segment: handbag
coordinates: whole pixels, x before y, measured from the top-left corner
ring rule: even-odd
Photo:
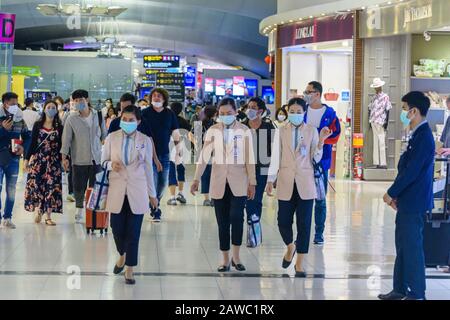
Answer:
[[[246,223],[248,224],[247,229],[247,247],[251,248],[255,248],[262,244],[262,231],[260,219],[257,215],[253,214],[250,220]]]
[[[323,169],[321,165],[315,161],[313,161],[314,174],[314,178],[316,187],[317,195],[316,200],[325,200],[326,198],[326,193],[325,182],[324,173]]]
[[[339,97],[339,93],[336,93],[334,89],[330,88],[327,93],[324,94],[324,97],[326,101],[338,101]]]
[[[106,205],[109,188],[109,172],[106,167],[101,172],[96,175],[96,181],[95,183],[87,204],[87,209],[95,211],[103,211],[106,209]]]
[[[9,149],[9,147],[4,147],[4,148],[0,150],[0,165],[1,167],[5,167],[8,166],[12,159],[12,155]]]

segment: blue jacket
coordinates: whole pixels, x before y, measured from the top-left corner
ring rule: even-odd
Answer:
[[[22,139],[25,155],[29,148],[31,141],[31,133],[25,123],[23,119],[19,121],[15,121],[11,130],[8,131],[2,127],[0,122],[0,150],[7,148],[11,151],[11,139]],[[9,114],[2,105],[0,108],[0,118],[4,118],[5,115]],[[21,118],[21,112],[19,109],[18,113]],[[13,157],[19,158],[19,156],[15,156]]]
[[[322,159],[320,163],[325,171],[330,169],[331,166],[332,148],[338,141],[340,136],[341,130],[340,123],[338,118],[334,109],[325,104],[322,104],[327,108],[321,120],[320,126],[318,129],[319,133],[324,127],[328,127],[333,132],[331,136],[326,140],[323,149],[323,154]],[[307,121],[308,111],[305,116],[305,122],[308,123]]]
[[[397,201],[398,212],[405,213],[418,213],[422,214],[434,208],[433,197],[433,185],[434,167],[435,145],[433,134],[428,124],[426,123],[416,129],[411,138],[408,144],[407,150],[402,155],[398,164],[398,174],[395,181],[388,191],[388,195],[392,198]]]

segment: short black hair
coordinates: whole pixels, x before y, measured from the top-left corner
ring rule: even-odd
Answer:
[[[170,96],[167,90],[158,87],[153,89],[150,94],[150,102],[151,104],[151,100],[154,93],[158,93],[162,95],[164,97],[164,101],[163,106],[165,109],[169,104]]]
[[[410,108],[410,109],[415,108],[417,108],[420,112],[420,114],[424,117],[426,117],[431,104],[430,100],[423,92],[417,91],[412,91],[402,97],[402,102],[403,102],[407,103]]]
[[[136,102],[136,98],[133,94],[129,93],[125,93],[121,96],[120,101],[121,102],[131,102],[131,103],[133,106]]]
[[[10,100],[13,99],[18,99],[18,95],[16,93],[12,92],[7,92],[2,95],[2,103],[6,103],[5,102]]]
[[[223,106],[227,105],[231,105],[234,110],[236,110],[237,109],[235,100],[233,98],[227,97],[225,98],[223,98],[219,103],[217,109],[218,109]]]
[[[183,107],[182,103],[178,102],[174,102],[170,105],[170,109],[178,116],[182,111],[183,109]]]
[[[296,104],[302,106],[304,112],[308,111],[307,110],[307,105],[305,101],[301,98],[295,97],[290,99],[287,106],[287,109],[288,111],[291,106]]]
[[[320,94],[321,97],[323,93],[323,87],[321,83],[317,81],[312,81],[307,84],[312,86],[314,90],[318,91]]]
[[[258,97],[254,97],[252,98],[248,101],[248,105],[251,102],[255,102],[260,110],[265,110],[263,111],[267,110],[267,108],[266,104],[264,100]]]
[[[35,101],[31,98],[27,98],[24,100],[24,104],[26,108],[27,107],[33,104],[34,102]]]
[[[88,91],[81,89],[77,89],[71,95],[73,100],[77,99],[82,98],[88,99],[89,97]]]
[[[134,105],[130,105],[126,107],[125,107],[122,112],[121,115],[122,117],[124,113],[133,113],[139,121],[142,120],[142,114],[140,108],[139,108]]]

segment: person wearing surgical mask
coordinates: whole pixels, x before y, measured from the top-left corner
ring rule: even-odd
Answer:
[[[6,202],[3,207],[1,200],[1,189],[0,192],[0,208],[3,210],[3,218],[0,212],[0,221],[3,219],[3,227],[12,229],[16,228],[12,221],[12,216],[15,200],[16,187],[19,170],[19,166],[20,158],[26,151],[31,139],[31,135],[23,118],[23,114],[18,105],[18,95],[12,92],[7,92],[2,95],[2,106],[0,106],[0,185],[6,179],[6,184],[3,185],[6,192]],[[12,140],[21,140],[22,145],[16,144],[13,150]]]
[[[214,125],[207,131],[203,147],[200,154],[191,191],[193,195],[198,191],[201,177],[211,158],[212,164],[210,190],[210,195],[214,202],[215,213],[219,231],[220,250],[223,258],[222,263],[218,268],[218,272],[229,272],[232,265],[238,272],[247,270],[240,259],[240,248],[242,244],[245,204],[247,200],[253,200],[255,196],[256,181],[252,134],[248,127],[241,123],[236,118],[237,113],[235,100],[231,98],[224,98],[218,105],[220,123]],[[230,248],[233,252],[230,261]]]
[[[396,179],[383,197],[383,201],[395,211],[395,239],[396,257],[394,267],[392,291],[386,294],[381,294],[377,297],[382,300],[426,300],[426,262],[424,254],[424,242],[430,246],[435,246],[439,251],[439,247],[430,242],[440,238],[433,236],[424,241],[424,229],[427,216],[434,209],[434,193],[433,189],[435,162],[435,139],[426,118],[430,107],[430,100],[423,92],[413,91],[402,97],[402,108],[401,121],[405,126],[409,126],[412,131],[405,151],[401,156],[397,166],[398,172]]]
[[[72,93],[71,100],[71,105],[79,112],[69,115],[64,124],[61,153],[64,168],[67,173],[72,165],[73,184],[76,207],[75,223],[82,223],[84,210],[85,193],[88,186],[92,188],[95,182],[95,175],[101,170],[100,165],[102,144],[106,136],[105,122],[102,117],[101,112],[97,112],[89,107],[89,95],[87,91],[83,90],[77,90]],[[71,164],[68,158],[70,152]]]
[[[274,123],[277,128],[281,128],[283,126],[287,123],[288,115],[286,111],[286,105],[284,105],[281,108],[277,109],[276,113],[275,111],[275,119]]]
[[[57,102],[52,100],[45,102],[41,119],[35,123],[32,133],[31,144],[29,149],[25,157],[24,166],[27,173],[27,179],[24,198],[24,207],[27,212],[35,213],[34,219],[35,223],[41,223],[42,217],[45,213],[45,225],[50,226],[56,225],[52,218],[53,213],[63,213],[62,190],[62,176],[61,155],[60,153],[63,128],[61,121],[58,115]]]
[[[268,195],[272,196],[275,182],[277,186],[278,210],[278,227],[282,238],[287,248],[282,261],[282,268],[287,269],[292,263],[297,252],[297,257],[295,263],[295,277],[305,278],[306,274],[303,264],[304,258],[309,250],[312,216],[314,200],[317,196],[313,163],[321,160],[325,141],[331,134],[330,128],[325,127],[318,133],[316,128],[304,122],[307,106],[302,98],[292,98],[288,104],[288,119],[289,123],[276,131],[272,152],[272,156],[266,190]],[[292,227],[294,216],[296,217],[297,233],[295,242]]]
[[[120,121],[120,130],[110,133],[106,139],[102,155],[102,168],[109,170],[109,186],[106,211],[111,212],[111,226],[119,258],[113,269],[113,274],[119,274],[125,269],[124,275],[126,284],[131,285],[135,284],[133,269],[138,263],[138,249],[141,230],[144,214],[150,211],[150,206],[155,209],[158,205],[153,172],[153,149],[152,140],[146,135],[138,131],[138,127],[142,120],[141,111],[135,105],[129,105],[122,110]]]
[[[156,88],[151,91],[150,96],[151,103],[149,107],[142,111],[142,118],[149,126],[153,133],[153,140],[155,144],[156,154],[162,168],[157,168],[157,163],[154,164],[154,179],[156,186],[157,197],[160,202],[169,183],[170,159],[170,152],[169,147],[174,145],[177,149],[176,154],[176,158],[180,154],[179,147],[180,136],[179,131],[179,124],[176,116],[174,112],[168,108],[169,102],[169,93],[164,89],[160,88]],[[152,219],[154,223],[160,223],[162,212],[159,207],[151,211]],[[178,157],[175,162],[178,163]]]
[[[266,103],[260,98],[256,97],[250,99],[247,105],[246,115],[248,120],[244,122],[252,131],[254,147],[253,147],[256,158],[256,177],[257,183],[255,192],[255,196],[253,200],[248,200],[246,204],[247,221],[258,221],[261,219],[262,211],[262,202],[267,179],[268,170],[271,156],[271,148],[275,131],[275,127],[272,121],[268,117],[264,117],[264,115],[267,111]],[[254,215],[258,218],[251,219]]]

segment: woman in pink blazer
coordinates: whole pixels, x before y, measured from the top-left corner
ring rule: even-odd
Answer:
[[[109,179],[109,188],[107,200],[106,211],[111,212],[111,225],[117,250],[120,256],[114,267],[114,274],[120,274],[126,266],[125,279],[127,284],[136,284],[133,275],[133,267],[137,265],[138,257],[138,248],[141,228],[144,215],[150,211],[149,199],[152,207],[157,207],[158,203],[153,176],[152,154],[153,150],[151,139],[136,130],[141,120],[141,111],[135,106],[128,106],[122,112],[120,126],[122,130],[117,131],[109,135],[105,141],[102,157],[103,167],[110,170]]]
[[[296,277],[307,277],[302,267],[303,258],[309,251],[310,234],[313,206],[314,200],[317,196],[314,174],[313,161],[317,162],[321,161],[324,142],[331,134],[329,128],[323,128],[319,135],[316,128],[303,122],[307,107],[305,101],[299,98],[292,98],[288,104],[288,123],[276,131],[274,142],[267,186],[266,190],[268,195],[272,196],[275,180],[277,184],[277,196],[279,205],[278,216],[278,226],[283,240],[287,247],[287,251],[283,259],[282,267],[286,269],[291,263],[296,252],[298,253],[295,267]],[[296,242],[293,242],[293,232],[292,227],[294,216],[296,216],[297,231]]]
[[[193,195],[198,191],[199,181],[213,153],[210,189],[210,194],[214,202],[215,212],[219,230],[220,249],[223,255],[223,264],[218,268],[218,272],[228,272],[231,264],[237,271],[245,271],[245,266],[241,263],[239,253],[243,235],[244,211],[246,200],[254,198],[256,182],[255,167],[255,161],[253,153],[252,135],[250,129],[236,120],[236,105],[234,100],[230,98],[224,98],[218,105],[220,123],[214,125],[208,129],[191,189]],[[233,246],[231,262],[229,257],[230,245],[230,239]]]

